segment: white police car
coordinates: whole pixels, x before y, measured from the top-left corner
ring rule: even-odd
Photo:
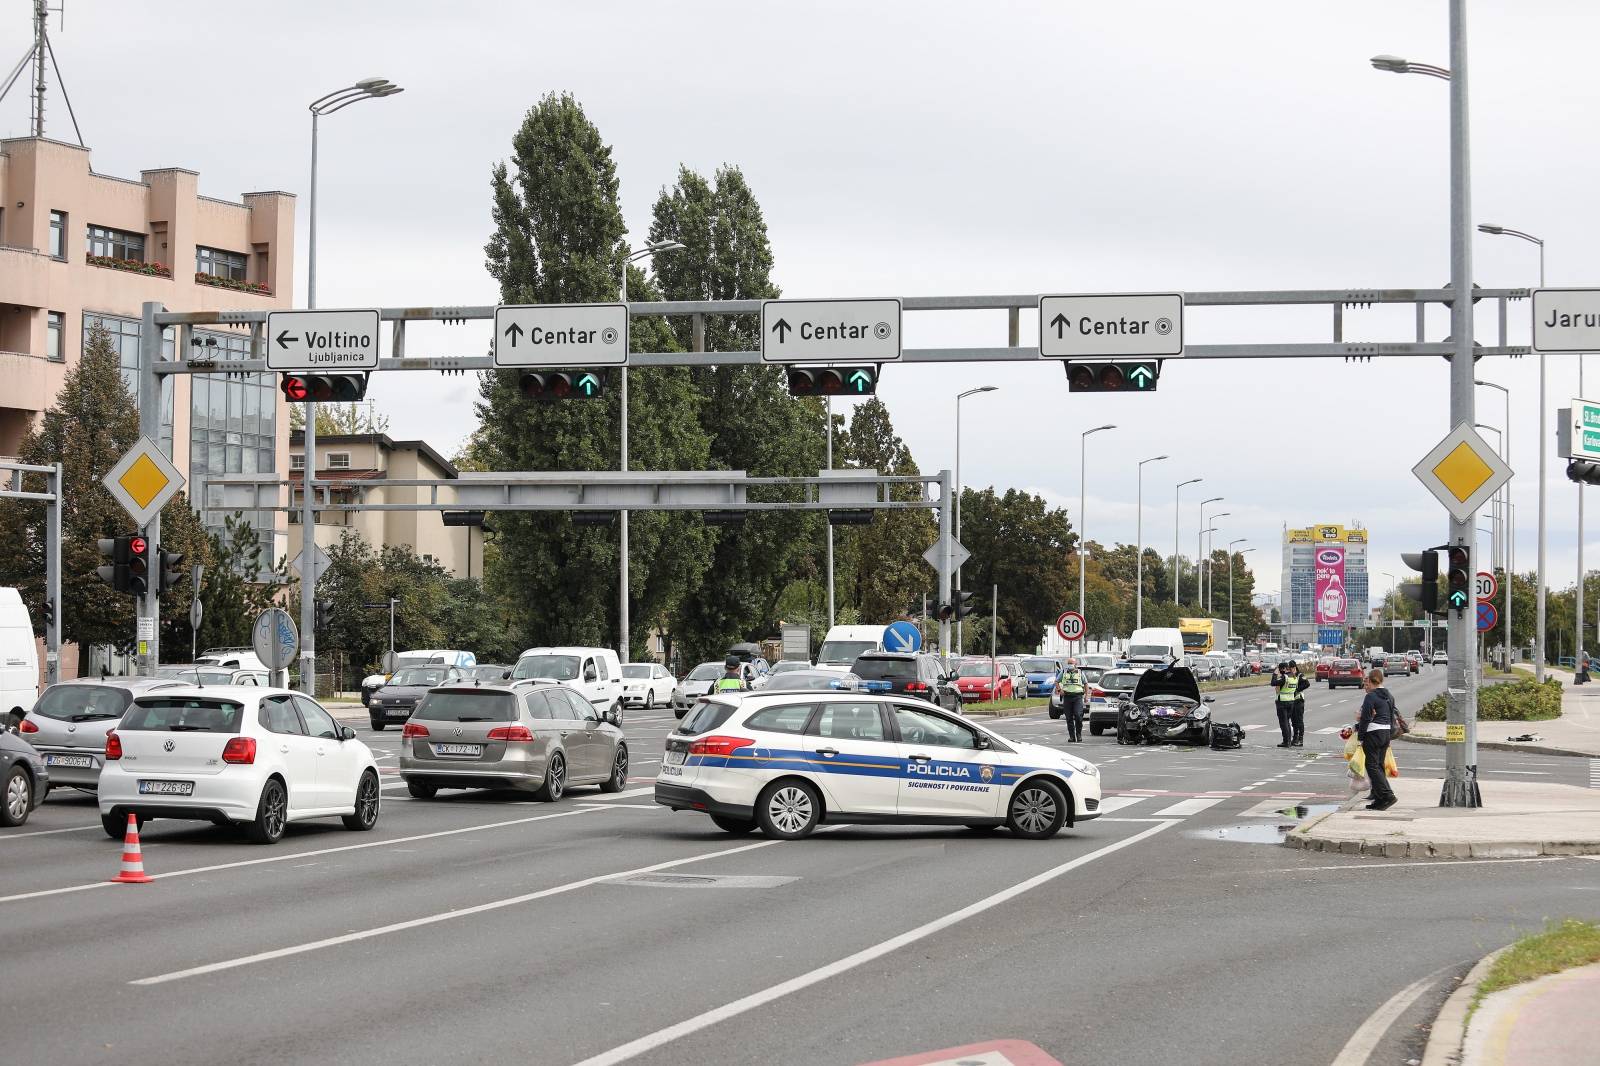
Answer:
[[[953,824],[979,829],[1005,825],[1022,838],[1051,838],[1062,827],[1097,817],[1101,796],[1099,773],[1094,764],[1055,749],[1006,739],[966,719],[916,699],[805,690],[800,692],[720,693],[699,704],[667,738],[664,763],[655,785],[655,801],[672,809],[704,811],[720,829],[739,834],[760,827],[769,837],[802,838],[823,822]]]

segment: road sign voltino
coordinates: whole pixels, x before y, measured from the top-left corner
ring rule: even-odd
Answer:
[[[763,302],[761,316],[761,350],[764,361],[776,363],[861,362],[883,363],[902,358],[901,305],[899,299],[871,299],[867,300],[816,300],[806,301],[772,300]]]
[[[544,368],[626,366],[628,358],[628,310],[624,303],[598,304],[524,305],[501,305],[495,309],[493,357],[496,366]]]
[[[1181,357],[1184,351],[1183,296],[1179,293],[1153,294],[1094,294],[1042,296],[1039,301],[1039,351],[1042,358],[1082,359],[1128,357]]]
[[[328,372],[377,369],[381,315],[377,309],[352,310],[306,310],[269,312],[266,329],[267,369],[271,371]]]

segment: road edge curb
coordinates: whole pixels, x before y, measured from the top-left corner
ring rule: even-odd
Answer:
[[[1285,836],[1283,845],[1296,850],[1396,859],[1501,859],[1600,855],[1600,841],[1541,841],[1511,840],[1474,842],[1396,839],[1319,839],[1307,835],[1315,823],[1300,825]],[[1319,815],[1317,821],[1333,815]]]
[[[1509,948],[1509,944],[1485,956],[1474,965],[1447,999],[1433,1021],[1420,1066],[1455,1066],[1460,1063],[1467,1030],[1467,1013],[1472,997],[1494,962]]]
[[[1478,749],[1499,751],[1529,753],[1545,755],[1581,758],[1600,758],[1600,754],[1529,744],[1515,744],[1500,742],[1488,742],[1478,741]],[[1419,736],[1413,733],[1399,738],[1400,742],[1441,746],[1447,742],[1442,738],[1427,736]],[[1483,723],[1479,722],[1480,730]]]

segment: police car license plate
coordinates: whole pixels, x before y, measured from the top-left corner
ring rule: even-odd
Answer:
[[[668,749],[665,754],[665,765],[680,765],[684,763],[685,757],[684,752],[680,750]]]
[[[47,766],[56,766],[76,768],[91,768],[95,764],[90,756],[82,755],[45,754],[45,762]]]
[[[194,788],[194,781],[138,780],[138,793],[145,794],[188,796],[192,795]]]
[[[432,745],[435,755],[453,755],[476,756],[481,754],[481,745],[477,744],[444,743]]]

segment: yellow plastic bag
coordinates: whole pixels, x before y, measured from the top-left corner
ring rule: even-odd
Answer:
[[[1365,754],[1363,749],[1358,745],[1345,756],[1349,761],[1348,766],[1350,773],[1358,777],[1366,777]]]
[[[1397,778],[1400,776],[1396,762],[1391,748],[1385,752],[1385,768],[1386,776],[1392,778]]]
[[[1354,734],[1345,740],[1343,754],[1347,761],[1351,760],[1353,756],[1362,752],[1361,744]]]

